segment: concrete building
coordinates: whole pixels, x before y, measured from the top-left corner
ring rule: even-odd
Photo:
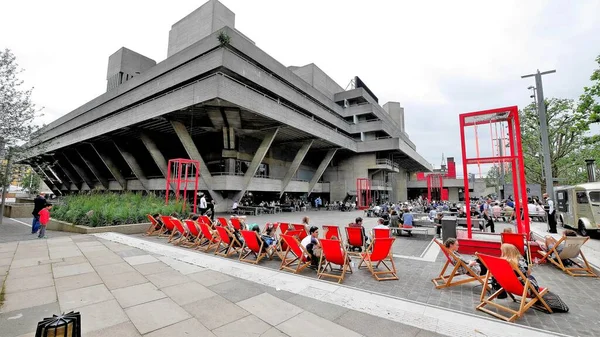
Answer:
[[[32,165],[53,191],[60,194],[91,189],[159,191],[166,189],[167,160],[174,158],[190,158],[199,161],[202,167],[200,189],[208,192],[222,209],[248,192],[269,195],[269,201],[286,193],[297,196],[318,195],[327,200],[341,200],[355,192],[356,178],[371,178],[376,193],[394,200],[406,199],[409,172],[431,170],[430,165],[417,152],[404,129],[404,110],[398,102],[379,103],[372,91],[356,76],[350,89],[345,90],[314,64],[286,67],[257,47],[254,42],[235,29],[235,14],[218,1],[211,0],[172,26],[169,36],[167,59],[159,63],[124,47],[110,56],[107,74],[107,92],[51,123],[42,130],[24,161]]]

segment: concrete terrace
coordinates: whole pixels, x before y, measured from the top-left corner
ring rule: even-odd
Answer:
[[[554,335],[595,336],[600,334],[593,303],[588,300],[594,298],[598,279],[574,279],[549,265],[535,266],[533,272],[540,284],[558,294],[570,307],[570,313],[549,315],[532,309],[514,324],[507,324],[475,310],[481,289],[473,283],[444,290],[436,290],[430,281],[439,271],[444,261],[436,246],[429,245],[432,235],[415,234],[412,238],[398,237],[394,247],[395,261],[400,281],[376,282],[366,270],[359,270],[348,276],[342,285],[316,279],[316,272],[307,269],[299,275],[278,271],[280,260],[266,261],[257,266],[167,244],[165,239],[107,233],[95,236],[79,235],[58,237],[50,233],[51,239],[2,243],[0,247],[0,273],[8,273],[5,304],[0,315],[0,336],[31,336],[37,321],[60,311],[73,309],[81,311],[85,323],[86,336],[107,335],[140,336],[180,335],[185,331],[220,336],[301,336],[305,335],[344,336],[360,335],[379,336],[395,334],[400,331],[407,336],[543,336]],[[311,223],[345,225],[361,212],[326,212],[322,211],[248,217],[248,223],[263,224],[273,220],[297,222],[305,215],[311,216]],[[594,252],[598,242],[591,241],[586,254],[591,261],[600,255]],[[158,318],[157,313],[167,306],[172,314]],[[375,218],[365,218],[367,228],[374,226]],[[543,224],[533,224],[534,230],[540,232],[545,228]],[[24,232],[30,229],[22,224],[12,222],[12,226],[21,226]],[[235,330],[247,323],[249,327],[245,332]]]

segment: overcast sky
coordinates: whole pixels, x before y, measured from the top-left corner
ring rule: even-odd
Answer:
[[[429,162],[439,166],[442,154],[461,158],[458,113],[513,105],[524,106],[531,102],[527,88],[535,80],[519,78],[536,70],[556,69],[558,73],[544,76],[545,97],[578,98],[595,67],[594,59],[600,54],[600,1],[415,1],[221,0],[236,16],[236,28],[256,42],[257,46],[287,66],[315,63],[344,88],[355,74],[361,77],[383,104],[388,101],[399,101],[405,109],[406,129],[417,149]],[[9,48],[16,54],[18,62],[27,71],[21,75],[27,86],[35,86],[33,98],[37,105],[45,107],[42,122],[47,123],[105,92],[108,56],[124,46],[160,62],[166,58],[170,26],[203,4],[204,0],[150,1],[58,1],[12,1],[3,3],[0,24],[0,49]]]

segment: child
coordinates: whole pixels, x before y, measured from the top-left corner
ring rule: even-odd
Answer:
[[[46,203],[43,209],[39,211],[39,217],[40,217],[39,221],[41,225],[40,230],[40,232],[38,238],[48,238],[45,236],[46,228],[50,218],[50,211],[52,208],[52,204],[48,203]]]

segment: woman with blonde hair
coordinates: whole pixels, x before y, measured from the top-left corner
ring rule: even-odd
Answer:
[[[500,256],[513,264],[513,265],[518,267],[522,274],[529,279],[531,284],[533,285],[536,290],[538,290],[538,286],[537,281],[531,274],[529,267],[524,257],[520,253],[516,246],[506,243],[501,245],[501,249],[502,255]],[[526,280],[521,280],[523,284]]]

